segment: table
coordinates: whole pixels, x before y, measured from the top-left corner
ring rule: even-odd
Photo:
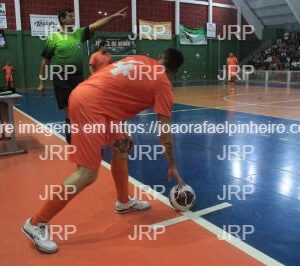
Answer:
[[[12,94],[8,95],[0,95],[0,119],[1,125],[5,120],[5,122],[9,124],[14,125],[14,119],[13,108],[17,100],[21,99],[23,96],[19,94]],[[21,154],[26,153],[27,151],[18,147],[16,139],[16,130],[13,130],[13,131],[9,138],[5,136],[5,132],[1,134],[0,141],[0,156],[6,155]]]

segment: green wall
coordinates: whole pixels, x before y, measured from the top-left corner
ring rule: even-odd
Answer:
[[[254,50],[266,40],[276,38],[276,30],[266,30],[263,41],[226,41],[208,40],[208,45],[197,46],[180,45],[178,36],[173,36],[172,41],[165,41],[159,40],[155,41],[147,40],[137,40],[137,50],[139,54],[146,54],[155,58],[165,49],[169,47],[175,47],[180,49],[183,53],[185,57],[185,62],[180,72],[174,79],[179,81],[183,80],[188,81],[216,80],[218,67],[218,61],[222,67],[226,63],[226,59],[230,51],[234,51],[241,60]],[[15,75],[16,89],[36,88],[38,84],[38,76],[41,59],[40,56],[44,46],[44,42],[37,37],[32,37],[29,31],[24,31],[12,32],[8,31],[6,34],[7,47],[0,50],[0,65],[3,66],[8,59],[16,69]],[[108,37],[127,36],[129,33],[98,33]],[[84,70],[87,77],[88,74],[88,64],[87,45],[84,46],[85,56],[85,66]],[[0,78],[0,86],[4,85],[4,75],[2,74]],[[46,83],[47,87],[51,87],[51,81]],[[114,60],[118,60],[123,57],[114,57]]]

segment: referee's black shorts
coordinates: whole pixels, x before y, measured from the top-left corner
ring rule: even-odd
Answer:
[[[82,74],[72,74],[74,75],[69,75],[68,74],[67,79],[61,79],[60,76],[55,75],[53,78],[53,84],[58,107],[59,109],[63,109],[68,106],[68,100],[70,95],[72,91],[79,83],[83,82],[84,79]],[[64,76],[63,73],[62,76]]]

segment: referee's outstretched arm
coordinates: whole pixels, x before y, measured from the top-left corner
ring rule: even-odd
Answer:
[[[93,23],[89,25],[89,30],[93,32],[98,30],[102,27],[108,24],[115,19],[120,17],[125,18],[127,14],[126,13],[126,9],[127,11],[128,7],[126,7],[112,15],[108,17],[101,19],[100,19]]]

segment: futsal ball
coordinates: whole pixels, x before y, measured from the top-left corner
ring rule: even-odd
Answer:
[[[169,200],[171,204],[176,210],[181,211],[186,211],[193,207],[194,203],[195,205],[196,196],[195,192],[192,187],[188,186],[190,185],[185,185],[181,187],[178,184],[171,189],[169,196]]]

